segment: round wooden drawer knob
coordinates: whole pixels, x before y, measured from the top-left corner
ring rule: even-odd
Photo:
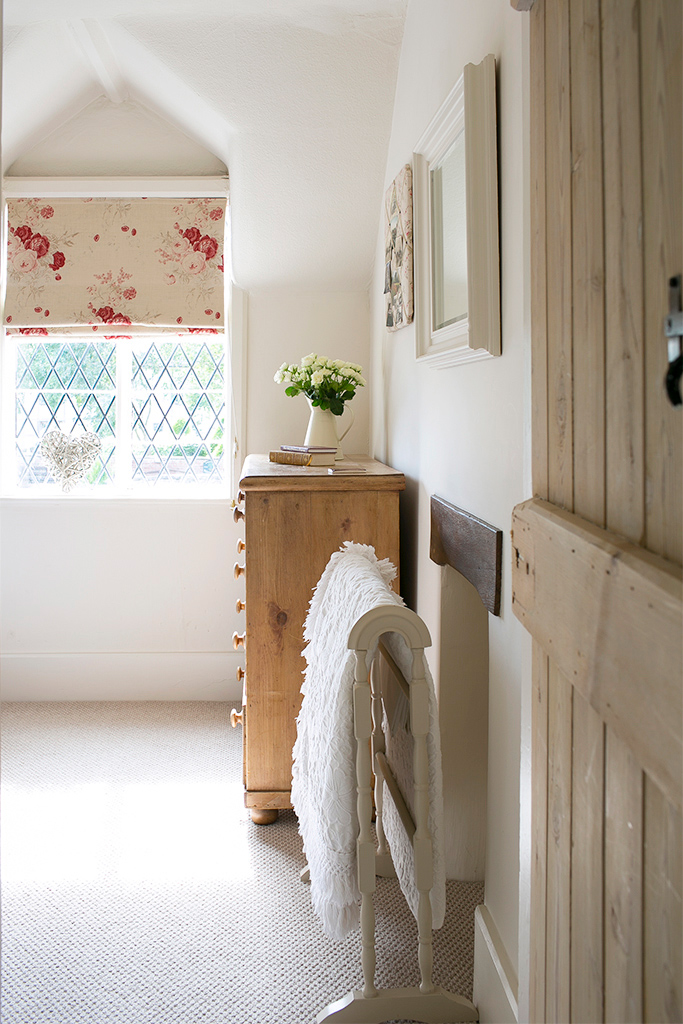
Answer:
[[[237,542],[237,553],[240,554],[244,552],[246,548],[245,540],[241,539],[240,538]]]
[[[245,512],[238,507],[235,507],[233,513],[233,518],[235,523],[239,523],[240,521],[245,519]]]
[[[233,645],[234,650],[238,650],[240,647],[244,648],[246,637],[246,633],[241,635],[234,631],[232,639]]]
[[[245,566],[235,563],[234,568],[234,578],[237,580],[243,575],[245,574]]]
[[[238,682],[243,682],[245,675],[245,670],[242,666],[238,666],[236,673],[236,678]]]
[[[239,712],[233,708],[230,713],[230,722],[232,727],[235,728],[238,724],[243,726],[244,722],[244,708]]]
[[[245,492],[239,489],[237,497],[237,502],[238,504],[242,504],[244,502],[245,498]]]
[[[237,599],[236,604],[236,611],[239,613],[245,610],[246,605],[244,601]]]

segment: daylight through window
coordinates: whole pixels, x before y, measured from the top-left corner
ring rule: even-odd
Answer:
[[[42,438],[54,429],[75,438],[87,431],[96,434],[101,442],[100,454],[86,474],[86,481],[100,490],[121,492],[158,490],[179,485],[222,485],[227,473],[224,445],[226,402],[225,344],[222,335],[164,335],[100,340],[55,337],[47,340],[22,336],[6,339],[15,363],[15,419],[14,484],[22,490],[38,488],[54,490],[55,484],[40,447]]]

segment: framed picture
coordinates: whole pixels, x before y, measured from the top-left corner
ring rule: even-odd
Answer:
[[[413,157],[414,174],[416,358],[439,368],[501,354],[495,58],[490,54],[478,65],[469,64],[416,145]]]
[[[406,164],[396,177],[385,194],[385,276],[384,291],[386,298],[386,313],[385,322],[387,330],[395,331],[413,322],[413,213],[412,172],[410,164]]]

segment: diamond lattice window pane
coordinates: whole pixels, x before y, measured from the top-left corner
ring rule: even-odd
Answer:
[[[40,441],[50,430],[59,430],[68,435],[78,435],[91,430],[102,439],[102,452],[87,474],[88,482],[99,485],[110,483],[114,480],[116,412],[116,351],[114,342],[71,341],[67,342],[22,342],[18,344],[15,395],[15,429],[17,464],[17,481],[20,487],[54,484],[45,461],[40,453]]]
[[[133,482],[145,487],[159,483],[220,485],[225,482],[224,436],[225,404],[225,347],[222,337],[215,336],[95,340],[72,338],[23,338],[17,341],[15,388],[16,479],[20,487],[56,486],[39,449],[43,435],[56,430],[74,438],[87,431],[97,434],[102,444],[100,456],[86,476],[91,485],[109,486]],[[125,422],[117,423],[117,361],[121,373],[130,359],[130,377],[119,382],[131,414],[130,429]],[[122,452],[130,452],[130,464],[121,466]],[[131,429],[129,435],[116,437],[118,431]]]
[[[225,410],[224,377],[225,349],[222,341],[197,341],[184,338],[182,342],[136,342],[133,351],[132,442],[132,469],[134,482],[152,484],[173,482],[187,484],[220,484],[224,478],[224,424]]]

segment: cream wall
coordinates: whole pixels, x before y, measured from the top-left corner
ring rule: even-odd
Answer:
[[[403,519],[403,572],[406,596],[427,623],[435,642],[429,656],[439,681],[443,748],[462,748],[471,730],[481,733],[487,710],[476,698],[481,686],[469,665],[473,644],[462,630],[462,662],[444,658],[444,639],[458,627],[460,615],[443,597],[442,571],[429,560],[429,497],[434,493],[501,529],[504,538],[501,616],[488,616],[488,767],[485,870],[487,914],[480,919],[491,923],[484,942],[478,943],[475,967],[475,994],[482,1020],[501,1020],[500,997],[491,990],[490,937],[502,954],[498,960],[509,965],[510,989],[515,994],[518,969],[521,685],[527,657],[527,641],[511,610],[509,529],[512,507],[529,495],[528,452],[529,405],[528,384],[529,341],[526,327],[525,158],[524,72],[526,23],[506,0],[411,0],[406,20],[384,187],[411,158],[412,148],[468,62],[479,63],[489,52],[496,56],[498,71],[499,156],[503,355],[499,358],[438,370],[416,363],[414,325],[390,334],[383,329],[383,236],[380,224],[371,299],[372,335],[371,373],[373,378],[371,436],[374,453],[406,473],[408,481]],[[446,815],[450,821],[449,868],[458,869],[455,830],[462,804],[468,829],[478,827],[471,808],[465,807],[460,779],[471,759],[445,767]],[[462,617],[473,613],[466,593],[462,593]],[[503,997],[510,1020],[516,1007]]]
[[[367,290],[330,292],[303,289],[298,290],[253,291],[249,294],[247,380],[247,431],[246,450],[250,452],[266,452],[284,443],[299,444],[304,441],[309,412],[305,397],[286,397],[284,386],[274,384],[273,375],[283,362],[294,363],[312,351],[324,356],[356,362],[366,368],[369,343],[369,303]],[[368,388],[358,390],[353,402],[353,424],[342,445],[347,453],[368,451],[369,412]],[[352,419],[347,410],[342,419],[342,431]]]

